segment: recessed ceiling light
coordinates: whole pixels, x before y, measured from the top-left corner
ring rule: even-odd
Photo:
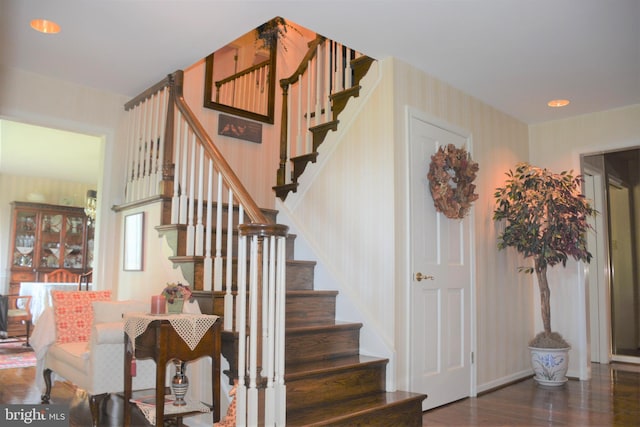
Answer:
[[[569,100],[563,99],[557,99],[549,101],[547,105],[550,107],[558,108],[559,107],[563,107],[569,104],[570,102]]]
[[[47,34],[55,34],[60,32],[60,26],[55,22],[44,19],[35,19],[30,22],[30,26],[35,30],[42,33]]]

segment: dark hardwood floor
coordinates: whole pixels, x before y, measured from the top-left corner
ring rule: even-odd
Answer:
[[[559,389],[539,387],[529,379],[477,397],[466,399],[423,413],[423,426],[640,426],[640,365],[618,364],[604,365],[592,364],[592,378],[589,382],[572,380]],[[0,403],[39,403],[41,393],[35,386],[35,368],[0,370]],[[83,427],[91,424],[86,395],[67,384],[57,382],[52,391],[52,403],[69,404],[71,426]],[[107,402],[107,409],[102,425],[119,425],[117,418],[119,402],[114,398]]]
[[[566,385],[559,388],[540,387],[531,378],[474,398],[469,398],[423,413],[423,426],[640,426],[640,365],[620,364],[603,365],[599,364],[592,364],[592,378],[588,381],[569,380]]]

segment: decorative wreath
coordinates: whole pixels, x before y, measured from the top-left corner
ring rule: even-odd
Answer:
[[[452,144],[439,148],[437,152],[432,156],[429,171],[427,175],[431,192],[436,210],[443,213],[446,217],[454,219],[461,219],[465,217],[474,201],[479,197],[474,191],[476,186],[471,183],[475,180],[479,167],[478,163],[472,160],[470,156],[464,148],[457,148]]]

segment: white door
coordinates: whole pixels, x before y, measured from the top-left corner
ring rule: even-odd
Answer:
[[[411,391],[428,394],[428,398],[423,401],[423,410],[433,408],[471,395],[471,340],[472,238],[469,215],[462,220],[448,218],[435,210],[428,185],[427,174],[431,157],[441,145],[451,144],[470,150],[470,138],[429,122],[423,118],[410,114],[409,120],[410,240],[411,277],[410,288],[410,337],[411,341],[410,364],[410,381]],[[428,278],[420,280],[416,279],[419,273]]]

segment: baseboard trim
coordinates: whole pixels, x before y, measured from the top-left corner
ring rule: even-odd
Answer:
[[[482,395],[513,384],[524,380],[529,378],[533,376],[533,372],[531,369],[527,369],[489,382],[477,386],[477,396]]]

